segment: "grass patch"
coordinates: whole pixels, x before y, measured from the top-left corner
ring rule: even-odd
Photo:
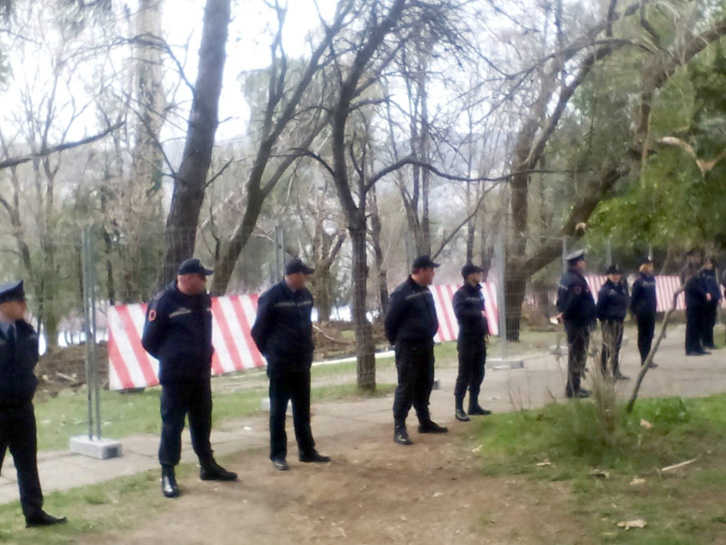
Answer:
[[[158,471],[150,471],[64,492],[56,492],[47,495],[44,507],[51,514],[69,516],[69,523],[49,529],[25,529],[19,502],[14,502],[0,506],[0,543],[11,543],[15,545],[56,545],[73,543],[77,537],[88,533],[128,529],[132,529],[139,516],[152,516],[168,504],[168,500],[162,497],[158,489]],[[192,466],[183,465],[178,468],[178,474],[183,477],[190,474]]]
[[[160,388],[151,388],[138,393],[129,394],[107,391],[101,391],[102,433],[106,436],[120,439],[133,435],[160,433]],[[35,408],[38,427],[39,450],[66,450],[71,436],[87,433],[87,400],[85,390],[74,392],[67,390],[57,396],[37,403]],[[215,427],[227,420],[251,416],[259,412],[261,400],[269,394],[266,386],[231,393],[215,394],[213,400],[214,405],[213,412]],[[360,392],[354,383],[334,386],[313,387],[311,391],[313,402],[337,400],[367,395]],[[395,385],[381,384],[373,395],[387,395],[395,389]]]
[[[604,417],[600,405],[592,401],[551,404],[539,410],[503,414],[478,422],[477,433],[484,472],[491,475],[525,475],[534,481],[566,481],[571,491],[571,499],[565,507],[580,523],[594,543],[649,544],[704,544],[721,543],[726,530],[726,463],[726,394],[685,400],[679,398],[645,399],[639,400],[633,415],[627,415],[622,406],[617,405],[609,416]],[[648,523],[647,529],[626,531],[616,528],[616,522],[644,518]],[[696,458],[695,464],[671,473],[660,473],[662,467]],[[589,476],[594,467],[609,472],[609,478],[602,479]],[[646,479],[643,484],[632,486],[631,481],[636,477]],[[646,420],[652,427],[643,427],[640,420]],[[547,485],[542,482],[542,493],[546,495]]]
[[[102,432],[105,436],[118,438],[147,433],[156,434],[160,432],[160,388],[151,388],[138,393],[127,394],[108,391],[101,391],[101,406]],[[71,436],[87,433],[87,400],[85,389],[74,392],[68,390],[60,393],[57,397],[36,403],[35,409],[38,428],[39,450],[63,450],[68,448],[68,441]],[[252,415],[259,410],[262,397],[267,395],[264,387],[251,390],[214,396],[214,414],[215,424],[225,420]]]

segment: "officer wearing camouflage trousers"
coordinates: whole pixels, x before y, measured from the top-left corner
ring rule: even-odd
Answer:
[[[557,307],[560,313],[558,319],[564,322],[568,343],[568,379],[565,393],[568,398],[586,398],[590,396],[591,392],[581,387],[581,382],[586,363],[590,336],[590,332],[596,322],[596,309],[595,302],[584,276],[587,267],[585,257],[585,252],[581,249],[567,256],[568,268],[567,272],[562,276],[558,290]]]

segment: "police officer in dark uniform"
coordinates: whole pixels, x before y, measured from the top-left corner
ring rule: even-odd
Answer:
[[[438,323],[433,296],[428,287],[432,284],[438,264],[433,262],[429,256],[421,256],[414,259],[411,276],[392,293],[385,321],[386,336],[390,343],[395,346],[395,355],[398,377],[398,384],[395,392],[393,408],[394,422],[394,442],[403,445],[412,445],[406,426],[406,419],[411,406],[415,408],[419,422],[419,433],[446,433],[448,429],[433,422],[430,417],[429,402],[434,383],[434,337],[438,329]]]
[[[715,264],[713,257],[708,257],[705,261],[704,266],[701,272],[702,281],[706,292],[711,296],[709,301],[707,301],[704,307],[702,330],[702,345],[704,349],[715,349],[714,336],[714,328],[716,324],[718,315],[718,307],[721,300],[721,291],[717,280]]]
[[[636,320],[638,333],[638,346],[642,366],[650,352],[654,335],[657,306],[657,295],[653,261],[647,256],[642,262],[639,270],[640,274],[633,284],[630,310]],[[650,367],[658,367],[653,362]]]
[[[558,290],[557,307],[560,313],[558,319],[564,322],[569,347],[568,364],[568,380],[566,388],[566,397],[571,398],[585,398],[590,396],[591,392],[581,387],[581,378],[586,365],[587,355],[591,328],[596,324],[596,307],[592,294],[584,277],[584,273],[586,269],[585,252],[581,250],[572,253],[566,257],[568,264],[568,271],[562,276]]]
[[[702,256],[699,250],[694,249],[687,253],[687,262],[680,272],[681,283],[685,288],[686,312],[687,321],[686,326],[685,351],[687,356],[698,356],[710,354],[702,347],[702,334],[706,305],[711,300],[711,295],[706,291],[701,273]]]
[[[37,437],[35,416],[32,402],[38,381],[33,371],[39,359],[37,332],[24,319],[26,308],[23,281],[0,285],[0,471],[7,448],[9,448],[15,462],[21,504],[27,527],[47,526],[65,522],[67,518],[56,518],[42,511],[43,496],[39,480],[37,464]]]
[[[203,267],[198,259],[188,259],[179,266],[177,279],[157,295],[149,306],[141,344],[150,354],[159,360],[159,379],[162,386],[161,401],[162,430],[158,456],[162,471],[162,493],[170,499],[181,494],[175,478],[175,466],[180,462],[181,448],[181,434],[188,414],[193,448],[200,461],[200,480],[235,481],[238,474],[226,470],[216,463],[210,443],[212,419],[211,364],[213,352],[211,299],[206,291],[206,279],[214,272]]]
[[[611,265],[606,272],[608,278],[599,291],[596,309],[598,318],[601,322],[602,340],[601,364],[604,377],[610,376],[615,380],[630,380],[620,372],[619,360],[624,328],[624,320],[627,314],[629,299],[627,283],[622,278],[622,270],[616,265]]]
[[[462,269],[461,273],[465,283],[455,294],[453,298],[454,311],[459,325],[458,348],[459,369],[454,393],[455,401],[455,416],[457,420],[466,422],[471,420],[463,408],[464,397],[469,389],[469,415],[488,415],[492,412],[482,408],[477,401],[485,372],[486,348],[486,340],[489,335],[489,331],[481,284],[483,270],[472,264],[467,264]]]
[[[312,320],[313,298],[311,292],[306,288],[307,276],[316,272],[298,259],[294,259],[286,264],[284,279],[264,293],[259,300],[256,319],[252,329],[252,336],[260,351],[267,360],[267,372],[269,379],[271,452],[270,458],[275,468],[282,471],[288,471],[287,454],[287,439],[285,424],[288,402],[292,400],[294,427],[301,462],[312,463],[326,463],[331,459],[317,452],[310,424],[311,382],[310,371],[313,359],[314,344],[312,334]]]

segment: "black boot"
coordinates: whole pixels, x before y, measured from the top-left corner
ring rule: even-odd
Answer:
[[[439,434],[448,432],[448,428],[444,426],[440,426],[431,420],[427,420],[429,421],[420,424],[418,429],[419,433],[424,433]]]
[[[592,396],[592,392],[583,388],[580,388],[576,395],[577,398],[584,399],[588,398]]]
[[[34,514],[26,516],[26,528],[49,526],[67,522],[66,517],[55,517],[48,514],[41,510],[40,510]]]
[[[470,399],[469,410],[469,415],[476,416],[482,416],[491,415],[491,411],[483,408],[479,405],[477,399]]]
[[[394,430],[394,442],[401,445],[412,445],[413,443],[410,439],[406,427],[405,422],[396,422]]]
[[[320,454],[317,450],[313,450],[310,454],[301,454],[299,457],[300,462],[309,463],[327,463],[331,461],[330,457]]]
[[[469,416],[466,413],[463,408],[463,400],[459,399],[455,399],[455,416],[456,420],[463,422],[469,422],[470,420]]]
[[[201,469],[200,470],[200,480],[207,481],[236,481],[238,477],[237,473],[228,471],[219,465],[212,457],[207,460],[203,461],[200,460]]]
[[[273,467],[278,470],[281,471],[287,471],[290,469],[288,464],[284,458],[274,458],[276,459],[272,459]]]
[[[161,488],[164,496],[168,498],[174,498],[180,496],[180,491],[175,478],[175,472],[173,466],[162,466],[162,471]]]

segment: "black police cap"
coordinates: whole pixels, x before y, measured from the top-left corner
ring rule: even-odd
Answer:
[[[178,270],[178,275],[197,274],[205,276],[208,276],[214,273],[214,270],[208,269],[205,268],[198,259],[192,258],[188,259],[181,263]]]
[[[613,264],[608,267],[608,268],[606,272],[607,275],[614,274],[622,274],[622,271],[618,265],[614,264]]]
[[[650,257],[646,256],[641,260],[640,265],[645,265],[654,263],[653,262],[653,261]]]
[[[12,301],[25,301],[24,282],[22,281],[16,281],[0,285],[0,304]]]
[[[415,270],[426,268],[436,268],[440,266],[440,264],[434,262],[429,255],[425,255],[416,257],[411,268]]]
[[[484,272],[482,268],[473,264],[469,263],[462,268],[461,273],[464,279],[468,278],[469,275]]]
[[[285,274],[290,275],[294,274],[301,273],[308,275],[315,273],[315,269],[308,267],[300,258],[295,258],[288,262],[285,267]]]

